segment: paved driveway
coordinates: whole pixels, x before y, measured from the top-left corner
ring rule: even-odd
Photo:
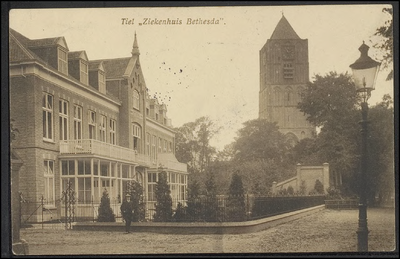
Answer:
[[[332,210],[326,209],[299,219],[258,232],[245,234],[205,235],[179,235],[148,233],[134,233],[126,234],[117,232],[95,231],[80,231],[56,229],[44,229],[30,228],[21,230],[21,237],[29,243],[29,254],[34,255],[94,254],[182,254],[193,253],[197,254],[210,253],[244,253],[249,254],[258,253],[289,253],[330,252],[357,252],[357,239],[356,232],[358,224],[358,210]],[[382,252],[395,250],[395,209],[386,209],[368,208],[369,251]]]

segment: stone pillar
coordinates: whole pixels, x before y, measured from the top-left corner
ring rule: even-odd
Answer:
[[[323,163],[323,183],[322,181],[324,188],[324,192],[326,195],[327,191],[327,190],[330,186],[330,180],[329,167],[329,163]]]
[[[21,204],[19,188],[19,172],[21,167],[23,163],[15,154],[11,154],[11,207],[12,235],[12,250],[15,255],[24,255],[28,254],[28,245],[25,240],[20,239],[21,215]]]
[[[299,162],[296,166],[296,191],[298,191],[299,193],[301,185],[302,181],[301,176],[301,165]]]

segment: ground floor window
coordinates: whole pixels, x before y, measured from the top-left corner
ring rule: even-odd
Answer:
[[[91,182],[91,178],[87,177],[83,178],[78,178],[78,203],[87,204],[85,203],[90,203],[92,202],[91,187],[92,186]]]
[[[50,205],[55,205],[55,201],[54,178],[54,161],[50,160],[44,160],[44,196],[43,194],[44,203]]]

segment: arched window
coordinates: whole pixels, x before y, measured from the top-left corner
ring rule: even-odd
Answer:
[[[294,98],[293,97],[293,91],[291,87],[287,87],[285,90],[285,103],[289,105],[293,103],[294,99],[293,101]]]

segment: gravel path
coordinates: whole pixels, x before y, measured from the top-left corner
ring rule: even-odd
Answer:
[[[357,252],[357,239],[356,232],[358,224],[358,210],[331,210],[325,209],[314,214],[265,230],[253,233],[243,234],[209,235],[181,235],[146,233],[134,233],[126,234],[118,232],[96,231],[79,231],[55,229],[38,229],[30,228],[21,230],[21,237],[29,243],[29,254],[34,255],[94,254],[150,254],[223,253],[267,253],[340,252]],[[368,208],[369,251],[393,251],[395,247],[395,209],[384,209]]]

